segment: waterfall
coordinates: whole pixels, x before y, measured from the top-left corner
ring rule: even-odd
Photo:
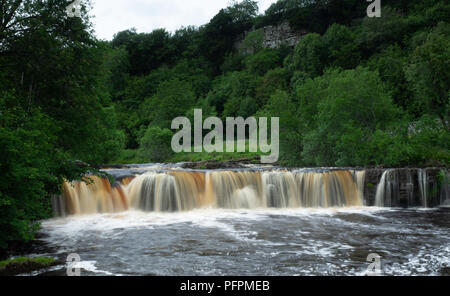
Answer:
[[[176,176],[168,173],[148,173],[137,177],[128,185],[128,193],[130,204],[132,207],[146,211],[166,212],[174,212],[186,209],[192,209],[196,203],[196,196],[192,193],[197,193],[195,186],[192,180],[186,180],[182,183],[178,182]],[[183,192],[179,190],[183,188]]]
[[[428,193],[429,189],[428,188],[427,171],[423,169],[420,169],[418,172],[418,181],[421,199],[422,201],[422,205],[425,207],[429,206],[428,205]]]
[[[53,209],[56,216],[62,216],[82,214],[104,213],[119,212],[127,210],[129,207],[127,196],[122,185],[118,184],[111,186],[108,179],[94,176],[89,176],[82,182],[64,183],[61,196],[54,196],[52,199]]]
[[[406,173],[406,183],[404,187],[403,186],[407,199],[406,206],[414,205],[414,185],[413,178],[412,174],[410,170],[407,170]]]
[[[441,170],[441,181],[440,202],[441,206],[450,207],[450,175],[448,170]]]
[[[361,206],[373,203],[371,197],[375,193],[375,206],[380,207],[414,206],[431,207],[440,205],[450,206],[449,174],[447,169],[439,170],[431,169],[386,169],[380,176],[377,169],[371,172],[360,170],[301,169],[293,170],[282,169],[270,170],[225,170],[197,171],[181,170],[151,171],[123,178],[111,186],[109,179],[92,176],[87,177],[81,182],[64,182],[61,195],[52,197],[52,204],[56,216],[122,212],[130,208],[150,212],[176,212],[204,208],[243,209],[270,208],[319,208]],[[365,186],[366,182],[378,184],[373,190]]]
[[[242,171],[238,172],[232,171],[218,171],[216,172],[210,172],[206,173],[207,192],[208,200],[212,201],[210,205],[219,208],[247,208],[250,204],[256,207],[263,206],[264,202],[261,196],[261,176],[260,172]]]
[[[318,172],[298,173],[296,176],[301,198],[301,205],[305,207],[333,207],[356,206],[363,206],[363,191],[354,179],[352,173],[349,171],[334,171],[332,172],[316,173]],[[363,175],[359,174],[360,178]]]
[[[375,206],[380,207],[395,207],[399,206],[416,207],[435,207],[440,205],[444,206],[450,204],[450,195],[448,170],[439,170],[432,167],[427,169],[415,169],[414,175],[410,169],[389,169],[384,171],[376,189]],[[417,191],[414,191],[415,185],[417,183]],[[413,176],[418,176],[415,180]]]
[[[398,179],[398,174],[396,170],[392,169],[388,169],[383,173],[380,181],[377,187],[375,201],[375,206],[380,207],[390,207],[394,205],[396,200],[399,196]]]
[[[206,207],[232,209],[324,207],[338,207],[363,206],[365,172],[361,171],[352,172],[348,170],[316,172],[299,170],[295,171],[280,170],[268,171],[257,171],[243,170],[241,171],[212,171],[204,172],[184,171],[150,172],[133,177],[123,179],[118,183],[111,186],[108,179],[96,177],[89,177],[94,181],[89,183],[82,182],[64,183],[62,196],[53,197],[53,208],[57,216],[99,213],[107,213],[125,211],[130,208],[152,212],[169,212],[188,211],[193,209]]]
[[[363,201],[364,201],[365,180],[366,173],[365,171],[354,171],[353,174],[356,180],[357,189],[358,195],[358,200]]]
[[[264,172],[262,176],[263,190],[263,194],[266,206],[269,207],[285,208],[288,207],[300,207],[301,205],[300,197],[295,175],[290,172]]]

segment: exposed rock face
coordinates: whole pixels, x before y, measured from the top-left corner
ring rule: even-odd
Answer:
[[[303,36],[308,33],[305,31],[301,31],[295,30],[289,26],[289,22],[286,21],[276,26],[268,26],[261,28],[264,34],[263,43],[263,48],[277,48],[282,45],[286,45],[291,47],[295,47],[296,45]],[[242,46],[242,41],[245,39],[249,32],[245,32],[238,42],[236,44],[236,48],[241,52],[245,50]]]
[[[381,177],[385,170],[383,169],[368,169],[367,171],[366,169],[365,182],[365,190],[364,194],[365,204],[367,206],[371,206],[375,205],[375,199],[376,195],[377,187],[381,178]]]
[[[297,31],[291,28],[288,22],[284,22],[277,26],[268,26],[263,28],[264,33],[264,37],[263,46],[266,48],[278,48],[281,44],[287,45],[293,47],[298,43],[302,36],[303,36],[308,32],[304,31]]]

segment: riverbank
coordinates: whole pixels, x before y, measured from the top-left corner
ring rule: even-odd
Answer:
[[[29,273],[61,264],[58,260],[50,257],[37,257],[33,258],[27,257],[19,257],[3,261],[0,261],[0,276],[12,276],[22,274],[29,274]]]
[[[242,168],[241,164],[261,164],[260,158],[261,154],[260,152],[254,153],[247,152],[243,153],[234,152],[234,153],[223,152],[221,153],[217,152],[209,153],[205,152],[199,153],[186,153],[182,152],[176,154],[163,162],[169,164],[183,163],[183,168],[202,169],[215,169],[238,168]],[[152,162],[147,159],[142,159],[138,154],[138,150],[127,149],[129,150],[123,150],[120,157],[114,161],[110,163],[98,166],[98,168],[113,168],[117,169],[122,168],[127,168],[129,165]],[[442,163],[428,163],[425,165],[410,165],[400,166],[403,168],[423,168],[436,167],[449,169],[449,167]],[[350,169],[387,169],[392,167],[378,165],[380,166],[354,166]],[[279,162],[272,164],[273,166],[282,165],[285,167],[299,167],[297,166],[290,166]],[[310,169],[318,166],[308,166]],[[340,167],[343,169],[351,167]]]
[[[240,153],[236,152],[232,153],[228,152],[214,152],[210,153],[206,152],[196,153],[192,152],[190,153],[183,152],[172,155],[169,159],[167,159],[163,162],[168,163],[193,162],[235,162],[241,160],[246,160],[250,161],[254,163],[260,163],[260,157],[262,153],[258,152],[255,153],[251,152]],[[148,159],[144,159],[139,156],[138,150],[127,149],[122,151],[120,157],[114,163],[129,164],[142,163],[149,162]]]
[[[239,157],[231,157],[226,160],[212,158],[212,159],[193,161],[169,161],[164,163],[174,165],[179,164],[179,167],[183,169],[205,170],[228,169],[239,169],[248,168],[251,166],[271,167],[275,168],[280,167],[279,163],[267,165],[260,165],[259,156],[248,157],[243,156]],[[322,167],[308,166],[307,169],[322,169],[326,168],[329,170],[366,170],[383,171],[389,169],[400,169],[405,170],[420,169],[449,170],[450,168],[445,166],[427,166],[412,165],[408,166],[404,166],[395,168],[383,166],[366,166],[344,167]],[[124,163],[106,164],[99,165],[94,167],[100,170],[113,169],[127,169],[135,167],[137,164],[146,162],[122,162]],[[288,170],[302,168],[297,166],[281,166]]]
[[[8,247],[4,249],[0,249],[0,276],[12,276],[22,274],[29,274],[36,271],[58,265],[64,264],[61,257],[56,259],[51,257],[30,255],[31,254],[45,254],[51,251],[48,246],[43,240],[46,236],[39,233],[37,233],[35,239],[28,241],[12,241],[8,242]]]

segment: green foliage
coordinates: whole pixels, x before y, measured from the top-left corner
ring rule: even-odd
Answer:
[[[264,75],[268,71],[277,67],[281,65],[281,59],[277,51],[272,49],[262,49],[255,54],[250,56],[245,59],[246,66],[249,71],[258,75]]]
[[[356,34],[347,27],[342,25],[333,24],[326,32],[323,36],[323,43],[327,50],[328,54],[328,64],[332,67],[340,67],[344,69],[351,69],[356,67],[359,63],[360,59],[360,55],[358,51],[357,46],[355,42]]]
[[[51,209],[49,195],[59,191],[59,186],[64,178],[71,179],[79,179],[84,174],[84,170],[67,161],[68,155],[58,148],[56,135],[58,131],[54,121],[37,109],[30,114],[14,104],[17,99],[14,94],[3,93],[0,97],[0,170],[1,174],[0,183],[0,234],[0,248],[7,246],[7,241],[18,240],[29,240],[33,238],[34,232],[38,227],[37,220],[48,217],[51,213]]]
[[[106,48],[105,51],[105,60],[103,70],[105,74],[105,85],[107,89],[111,96],[112,101],[116,102],[124,99],[126,87],[129,79],[129,70],[130,66],[128,53],[124,47],[112,49]]]
[[[136,110],[141,103],[147,98],[152,96],[156,93],[160,83],[173,79],[172,71],[167,68],[163,67],[156,70],[145,76],[132,76],[128,81],[127,86],[125,90],[125,95],[120,103],[128,109],[132,110]]]
[[[450,134],[442,124],[433,116],[425,115],[417,121],[413,122],[409,136],[409,141],[412,148],[411,153],[412,163],[423,163],[429,165],[434,165],[438,166],[440,165],[447,166],[450,162]]]
[[[237,53],[235,54],[230,53],[226,55],[224,62],[221,67],[221,69],[222,73],[233,72],[237,72],[243,70],[244,66],[243,60],[244,62],[245,55]]]
[[[172,131],[168,129],[162,129],[158,127],[149,127],[142,138],[140,142],[139,156],[147,162],[162,162],[168,159],[173,153],[171,147],[171,142],[173,135]]]
[[[219,114],[223,113],[227,102],[231,100],[235,100],[235,102],[239,102],[243,100],[243,98],[250,97],[255,97],[256,89],[260,82],[261,78],[247,71],[242,71],[240,72],[230,72],[215,79],[213,83],[213,87],[207,97],[209,104],[214,107]],[[223,117],[233,114],[228,111]]]
[[[302,136],[300,132],[301,121],[297,111],[298,106],[285,91],[277,90],[270,98],[264,109],[257,114],[258,116],[273,117],[279,117],[280,121],[280,162],[287,165],[297,165],[299,162],[299,156],[302,150]]]
[[[46,257],[29,258],[25,257],[18,257],[13,259],[2,261],[0,261],[0,270],[7,268],[8,265],[13,264],[22,264],[30,261],[41,265],[45,267],[50,266],[56,262],[56,260],[52,258]]]
[[[10,241],[26,241],[32,239],[39,226],[39,220],[51,216],[50,196],[59,193],[62,181],[79,179],[92,169],[74,160],[80,160],[98,163],[114,157],[122,148],[121,144],[122,134],[118,129],[108,88],[109,77],[116,77],[115,82],[124,81],[119,74],[123,70],[111,68],[113,58],[125,56],[125,52],[112,52],[107,50],[108,46],[92,37],[87,11],[90,1],[82,1],[82,18],[68,18],[66,14],[67,3],[63,1],[19,1],[7,0],[1,2],[2,21],[0,28],[0,132],[0,248],[6,247]]]
[[[161,66],[144,72],[145,76],[132,74],[117,107],[120,126],[126,131],[127,148],[135,149],[149,126],[165,129],[174,117],[184,115],[192,120],[194,108],[202,108],[204,116],[234,117],[255,115],[279,116],[281,123],[281,155],[284,165],[375,165],[442,164],[448,159],[445,140],[448,135],[448,101],[447,62],[448,4],[435,0],[404,1],[386,0],[383,5],[383,18],[365,18],[367,3],[350,0],[336,1],[281,0],[272,5],[264,14],[256,17],[256,3],[251,1],[235,2],[221,11],[206,25],[197,29],[190,27],[181,29],[164,40],[168,54]],[[262,26],[279,24],[288,21],[292,27],[309,33],[301,39],[294,49],[283,47],[276,49],[263,48],[264,32]],[[124,48],[137,34],[132,30],[119,33],[113,42],[114,48]],[[235,51],[236,43],[247,30],[251,30],[242,41],[240,52]],[[139,160],[131,151],[127,150],[126,161]],[[120,86],[125,76],[113,75]],[[202,154],[188,158],[200,160],[209,156]],[[183,86],[166,84],[177,79]],[[178,89],[185,89],[189,99],[184,96]],[[132,66],[133,60],[131,50],[128,54]],[[131,68],[130,73],[140,72]]]
[[[40,113],[28,117],[24,111],[17,108],[10,110],[4,109],[4,101],[2,100],[0,132],[0,166],[2,173],[0,184],[0,225],[2,230],[0,234],[0,247],[6,247],[8,241],[24,239],[29,241],[33,236],[33,232],[38,226],[32,221],[38,214],[45,218],[45,213],[49,212],[49,201],[45,202],[47,194],[46,190],[46,181],[56,182],[46,161],[53,156],[50,142],[54,141],[54,136],[46,132],[51,126],[51,122]],[[38,168],[47,168],[47,171],[42,171]],[[34,210],[38,210],[35,214]]]
[[[425,19],[428,24],[436,25],[439,22],[444,22],[449,23],[450,21],[450,4],[445,2],[438,1],[435,5],[430,8],[431,7],[425,7]]]
[[[393,45],[382,51],[379,54],[373,55],[367,64],[371,69],[379,72],[381,78],[385,84],[386,87],[393,97],[394,103],[406,110],[415,117],[420,116],[420,114],[412,103],[411,98],[412,94],[405,75],[404,70],[406,63],[406,59],[404,51],[397,45]]]
[[[273,94],[278,90],[287,90],[289,84],[289,80],[290,76],[287,70],[283,68],[275,68],[277,69],[270,70],[265,74],[261,82],[257,88],[255,94],[257,101],[261,102],[264,106],[269,98]]]
[[[261,29],[257,29],[257,30],[250,32],[247,36],[242,42],[242,49],[247,52],[253,53],[257,52],[263,48],[264,35],[264,31]]]
[[[58,261],[52,258],[46,257],[37,257],[35,258],[21,257],[16,258],[0,262],[0,276],[10,276],[25,273],[29,273],[33,271],[49,267],[58,264]]]
[[[182,152],[174,154],[169,160],[171,162],[187,162],[210,161],[232,161],[247,160],[251,161],[255,163],[260,163],[259,160],[261,153],[260,151],[256,152],[247,152],[243,153],[233,152],[217,152],[209,153],[204,151],[200,153],[188,152]],[[224,143],[224,151],[226,151],[226,143]],[[202,169],[206,169],[206,165],[199,168]],[[246,141],[246,147],[250,146],[249,145],[248,141]],[[235,148],[237,148],[236,143],[235,144]]]
[[[327,71],[324,76],[318,77],[313,80],[309,80],[302,86],[297,88],[302,125],[302,131],[304,139],[302,157],[306,163],[321,165],[375,165],[380,164],[375,157],[388,157],[384,154],[380,155],[365,152],[378,135],[377,131],[390,131],[390,127],[395,123],[401,113],[393,104],[391,98],[385,89],[377,73],[364,68],[357,69],[344,71],[334,70]]]
[[[280,0],[270,6],[260,21],[260,26],[275,25],[287,20],[294,28],[323,34],[330,25],[334,23],[349,25],[355,19],[361,18],[365,16],[367,6],[366,2],[350,0],[317,0],[313,1],[309,0]],[[385,0],[384,3],[389,0]]]
[[[225,9],[220,10],[218,14],[212,18],[210,22],[201,28],[199,34],[199,42],[198,47],[201,54],[203,56],[209,61],[216,65],[215,72],[223,62],[225,56],[233,50],[236,38],[238,36],[252,27],[252,20],[256,15],[258,11],[258,7],[256,1],[246,0],[239,3],[235,2],[230,6]]]
[[[136,75],[143,75],[147,74],[152,70],[156,69],[162,65],[172,63],[173,50],[174,50],[173,46],[169,42],[170,35],[165,29],[157,29],[148,34],[145,33],[139,34],[134,30],[130,30],[119,32],[115,37],[111,44],[115,47],[125,47],[130,56],[131,74]]]
[[[421,114],[432,114],[439,117],[444,127],[449,131],[450,127],[449,117],[450,113],[450,75],[449,71],[450,67],[450,25],[445,23],[440,23],[433,31],[429,33],[424,43],[416,48],[412,55],[410,56],[409,63],[405,70],[407,78],[414,92],[414,105],[419,107]]]
[[[393,9],[387,6],[383,8],[383,17],[379,18],[365,18],[361,25],[359,34],[356,40],[363,54],[367,57],[376,52],[384,49],[393,44],[403,44],[403,41],[407,39],[420,26],[421,18],[413,16],[407,17],[403,16],[400,12]]]
[[[152,126],[157,126],[166,128],[170,128],[172,120],[177,117],[182,116],[195,104],[195,95],[189,83],[176,79],[163,82],[160,84],[156,93],[153,97],[146,99],[140,109],[144,124],[151,123]]]
[[[258,106],[254,98],[250,97],[239,98],[237,97],[231,97],[225,104],[223,113],[223,117],[240,117],[247,118],[254,115],[258,110]]]
[[[193,121],[194,108],[202,108],[204,116],[231,117],[266,116],[280,118],[281,162],[286,165],[331,166],[352,166],[449,165],[450,38],[449,17],[450,5],[444,0],[384,0],[382,18],[366,18],[366,1],[342,0],[278,0],[263,14],[257,16],[258,9],[256,1],[233,2],[203,26],[181,28],[173,33],[160,29],[147,33],[137,33],[135,28],[117,33],[112,42],[97,41],[93,35],[87,11],[91,1],[82,0],[82,18],[67,18],[65,9],[68,1],[6,0],[0,2],[0,120],[0,247],[5,247],[10,240],[30,240],[38,226],[38,221],[51,215],[49,197],[58,193],[63,180],[74,180],[94,171],[82,162],[94,164],[120,162],[223,160],[244,158],[257,159],[259,153],[188,153],[172,154],[170,123],[175,117],[186,116]],[[305,34],[295,47],[263,48],[264,26],[285,23]],[[243,51],[235,47],[241,40]]]
[[[322,74],[325,67],[326,52],[326,48],[320,35],[315,33],[307,35],[300,40],[295,49],[293,60],[293,65],[295,69],[307,73],[313,77],[315,77]]]

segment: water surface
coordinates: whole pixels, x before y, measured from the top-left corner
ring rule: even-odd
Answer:
[[[131,211],[121,213],[74,216],[44,221],[40,233],[43,244],[31,255],[52,256],[63,260],[71,253],[78,253],[81,258],[82,275],[181,275],[185,276],[234,275],[365,275],[368,266],[367,257],[371,252],[381,255],[382,268],[384,275],[448,275],[450,266],[450,209],[388,209],[361,207],[347,208],[307,209],[255,209],[247,210],[201,209],[186,212],[166,213]],[[51,275],[65,275],[65,266],[58,266],[40,273]]]

